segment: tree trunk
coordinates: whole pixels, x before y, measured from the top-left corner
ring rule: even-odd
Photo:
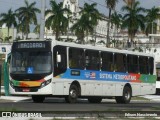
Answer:
[[[8,28],[8,39],[9,37],[9,26]]]
[[[108,23],[107,34],[106,47],[109,47],[110,45],[110,39],[109,35],[110,23],[111,13],[111,9],[109,7],[109,19]]]
[[[56,40],[58,40],[59,36],[59,31],[57,29],[56,34]]]

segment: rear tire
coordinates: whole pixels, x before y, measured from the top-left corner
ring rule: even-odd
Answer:
[[[154,94],[159,95],[160,95],[160,89],[157,89],[156,87],[156,93]]]
[[[90,103],[101,103],[102,99],[101,97],[89,97],[88,100]]]
[[[132,92],[130,87],[126,86],[125,86],[123,90],[123,96],[116,96],[115,98],[117,103],[127,104],[131,102],[130,101],[132,96]]]
[[[44,99],[45,101],[45,96],[42,96],[38,95],[40,96],[36,95],[32,95],[32,98],[33,102],[38,103],[43,103]]]
[[[76,103],[77,101],[78,95],[79,95],[78,91],[78,87],[75,85],[71,85],[70,89],[69,90],[69,94],[66,98],[65,96],[65,101],[68,103]]]

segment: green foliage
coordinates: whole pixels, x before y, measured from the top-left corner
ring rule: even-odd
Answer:
[[[106,4],[109,9],[115,9],[116,3],[119,1],[117,0],[105,0]]]
[[[46,9],[45,15],[48,16],[50,16],[46,19],[45,26],[46,26],[48,30],[49,29],[51,28],[56,35],[56,39],[57,41],[61,32],[62,34],[67,31],[69,20],[68,18],[64,16],[64,14],[68,14],[69,15],[71,13],[69,9],[65,8],[63,8],[63,4],[61,1],[58,5],[56,2],[57,1],[53,1],[51,0],[50,3],[51,9],[47,10]]]
[[[9,36],[9,28],[13,27],[12,26],[12,24],[15,28],[17,26],[16,17],[16,13],[14,13],[10,8],[7,13],[1,13],[0,16],[1,20],[0,18],[0,23],[1,25],[6,24],[6,25],[8,28],[8,38]]]
[[[90,35],[88,34],[93,34],[95,26],[98,24],[98,20],[102,19],[100,14],[99,11],[95,8],[97,4],[95,3],[91,4],[91,5],[87,3],[85,3],[83,9],[80,11],[81,17],[71,28],[71,30],[75,32],[75,36],[76,35],[78,40],[80,40],[83,45],[84,43],[84,37]]]
[[[19,35],[15,40],[16,41],[21,40],[21,39]]]
[[[5,42],[9,42],[10,39],[12,39],[12,36],[8,36],[10,37],[5,37],[4,40]]]
[[[155,8],[155,6],[150,9],[147,9],[146,12],[147,12],[146,19],[146,27],[145,31],[146,35],[150,34],[153,33],[151,34],[156,33],[156,27],[157,25],[155,21],[159,18],[160,18],[160,13],[159,15],[160,9],[159,8]]]
[[[115,25],[117,29],[121,27],[122,21],[122,15],[121,14],[117,14],[117,12],[114,12],[111,16],[111,23]]]
[[[141,4],[138,1],[134,3],[132,7],[127,6],[123,6],[122,9],[122,11],[125,11],[126,13],[123,17],[123,21],[122,28],[126,29],[127,27],[128,31],[128,34],[131,39],[132,42],[134,40],[132,39],[136,36],[134,35],[139,31],[137,30],[141,30],[144,31],[145,27],[144,20],[145,22],[145,17],[143,13],[145,12],[145,9],[139,6]]]
[[[40,13],[41,11],[37,8],[35,7],[36,3],[37,2],[34,2],[30,4],[29,4],[27,0],[25,0],[25,7],[21,7],[16,10],[17,15],[19,22],[19,26],[18,24],[19,30],[20,32],[20,30],[24,33],[25,33],[27,38],[28,38],[28,34],[30,31],[30,24],[38,25],[37,24],[37,18],[36,13]]]

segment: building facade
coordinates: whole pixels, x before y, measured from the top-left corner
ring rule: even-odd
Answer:
[[[0,42],[9,42],[4,40],[6,39],[4,38],[8,37],[8,26],[7,28],[5,24],[1,27],[0,28]],[[12,41],[16,38],[17,30],[15,28],[9,28],[9,36],[11,36],[11,39],[8,41]]]
[[[76,23],[77,19],[81,19],[79,18],[81,17],[79,13],[81,9],[79,5],[79,0],[63,0],[63,8],[67,8],[70,9],[71,13],[72,13],[71,18],[72,18],[70,23],[69,24],[68,30],[66,35],[61,36],[61,38],[65,39],[69,38],[74,39],[75,42],[77,38],[70,30],[70,28],[74,25],[72,24]],[[89,43],[93,41],[96,41],[96,43],[100,43],[100,41],[104,41],[104,43],[106,42],[108,23],[108,17],[103,15],[103,20],[99,20],[98,24],[95,28],[95,31],[93,35],[86,36],[85,39],[86,43]],[[52,29],[49,29],[49,30],[45,28],[45,34],[47,38],[55,38],[55,35],[54,37],[53,33]],[[112,37],[114,32],[113,29],[114,31],[114,27],[112,24],[112,28],[110,25],[110,35],[108,36]],[[65,16],[67,17],[66,14]]]

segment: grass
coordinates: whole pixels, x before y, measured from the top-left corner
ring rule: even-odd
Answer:
[[[2,111],[8,111],[12,112],[19,111],[15,108],[0,108],[0,111],[4,112]]]
[[[151,100],[143,97],[137,96],[139,97],[135,96],[137,97],[132,97],[131,101],[132,100],[140,100],[149,101]]]

